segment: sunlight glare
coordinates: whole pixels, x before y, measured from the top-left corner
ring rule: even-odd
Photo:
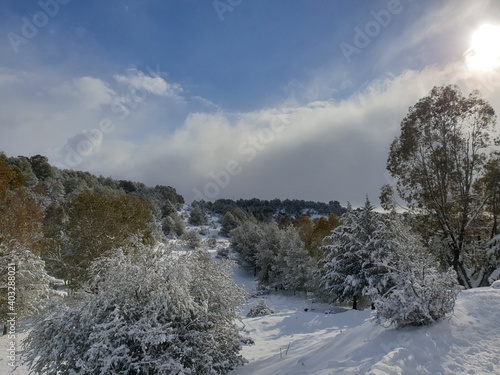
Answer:
[[[471,45],[469,49],[466,53],[466,58],[467,64],[471,69],[479,71],[490,71],[500,66],[500,27],[491,25],[483,25],[472,34]]]

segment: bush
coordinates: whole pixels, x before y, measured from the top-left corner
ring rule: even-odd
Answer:
[[[203,211],[199,206],[194,206],[191,208],[190,215],[188,221],[190,225],[196,226],[200,226],[205,225],[208,223],[208,219],[204,212]]]
[[[195,231],[191,230],[186,232],[179,238],[186,243],[184,244],[189,248],[194,249],[201,246],[201,238],[199,234]]]
[[[245,362],[239,354],[242,339],[234,322],[237,317],[236,310],[245,300],[244,292],[230,280],[231,264],[224,262],[213,262],[207,252],[199,251],[180,256],[169,251],[142,249],[134,255],[125,255],[119,251],[113,258],[100,260],[92,266],[93,281],[88,285],[88,292],[83,300],[75,300],[54,312],[38,323],[29,335],[25,343],[25,356],[34,374],[59,373],[80,375],[105,374],[226,374]]]
[[[429,325],[453,312],[455,301],[460,289],[457,280],[456,272],[451,268],[444,272],[436,268],[437,261],[428,250],[422,246],[423,240],[395,216],[383,224],[375,233],[373,237],[370,255],[370,266],[366,271],[368,284],[363,293],[371,298],[377,311],[375,320],[380,324],[388,324],[396,327]]]
[[[207,246],[212,249],[216,248],[217,244],[217,239],[213,237],[206,239]]]
[[[228,259],[230,254],[230,249],[229,247],[225,247],[223,248],[219,248],[217,251],[216,256],[218,259],[221,258]]]
[[[258,304],[252,307],[247,314],[247,317],[257,317],[270,315],[274,313],[274,310],[267,306],[264,300],[261,300]]]
[[[377,311],[376,316],[376,323],[393,325],[398,328],[408,326],[414,326],[429,325],[441,318],[445,317],[453,312],[456,298],[460,289],[457,285],[457,277],[455,271],[451,268],[446,272],[441,272],[432,267],[421,271],[408,274],[409,278],[398,282],[395,286],[382,296],[377,296],[374,301],[375,307]]]

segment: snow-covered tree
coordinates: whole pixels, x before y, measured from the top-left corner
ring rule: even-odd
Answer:
[[[39,312],[48,305],[52,298],[63,295],[52,288],[53,285],[59,284],[63,284],[63,281],[54,278],[47,274],[44,263],[38,256],[34,254],[25,246],[13,241],[8,244],[0,244],[0,266],[1,274],[4,275],[3,281],[0,287],[0,309],[1,321],[5,322],[8,317],[7,313],[17,313],[16,318],[26,317]],[[8,299],[10,291],[14,292],[15,299]]]
[[[193,206],[190,211],[190,215],[188,221],[190,225],[197,226],[205,225],[208,223],[208,219],[206,215],[203,211],[201,207],[198,205],[193,205]]]
[[[184,222],[178,212],[174,211],[164,218],[162,229],[165,235],[174,234],[179,238],[185,231],[185,226]]]
[[[179,238],[185,243],[185,246],[191,249],[194,249],[200,247],[202,242],[200,236],[198,232],[194,230],[190,230],[186,232]]]
[[[247,220],[240,226],[230,232],[230,239],[231,247],[238,255],[240,261],[244,267],[254,271],[254,276],[257,276],[258,269],[257,260],[257,254],[259,249],[259,245],[264,235],[262,228],[260,225],[251,220]]]
[[[477,235],[476,229],[483,212],[492,204],[498,204],[498,194],[490,187],[496,188],[497,182],[491,184],[490,176],[497,179],[497,171],[488,170],[486,163],[488,156],[494,148],[496,116],[493,108],[476,90],[465,97],[458,87],[450,85],[433,88],[429,94],[410,107],[407,115],[401,123],[401,133],[391,144],[386,167],[395,180],[397,193],[406,202],[406,206],[424,220],[433,232],[440,231],[447,239],[447,252],[443,266],[452,266],[457,273],[461,284],[468,288],[480,285],[482,280],[477,280],[477,274],[484,275],[483,269],[476,269],[475,264],[467,264],[475,249],[467,246]],[[482,189],[476,189],[482,178],[486,178]],[[392,189],[387,186],[383,189],[387,195]],[[496,222],[491,229],[495,230]],[[496,216],[496,208],[492,213]]]
[[[311,281],[314,268],[316,263],[311,257],[297,231],[293,226],[290,226],[281,231],[280,242],[280,256],[283,267],[283,287],[288,290],[299,291],[307,291],[308,285]]]
[[[241,225],[241,222],[238,217],[235,216],[231,211],[227,211],[223,217],[221,223],[221,227],[220,234],[224,236],[228,236],[232,230],[236,228],[240,225]]]
[[[357,302],[363,295],[363,290],[368,284],[367,276],[365,271],[371,267],[370,253],[372,249],[370,245],[380,219],[380,215],[376,213],[367,197],[364,207],[359,211],[354,211],[349,203],[347,212],[342,217],[342,224],[334,229],[331,236],[326,238],[333,243],[324,247],[325,259],[321,269],[322,281],[323,288],[327,291],[332,301],[340,301],[353,300],[353,309],[357,308]]]
[[[38,323],[25,341],[25,356],[33,372],[37,374],[54,373],[68,373],[76,375],[92,374],[177,374],[181,375],[208,374],[225,374],[244,363],[244,359],[239,355],[241,338],[235,323],[237,307],[244,302],[244,292],[231,281],[231,265],[223,261],[214,262],[208,253],[201,251],[180,255],[162,248],[150,249],[144,248],[128,256],[119,250],[113,257],[100,259],[91,266],[92,281],[83,300],[73,300]]]
[[[269,286],[277,288],[283,288],[285,267],[282,252],[280,238],[281,240],[281,234],[277,223],[272,222],[263,226],[263,235],[259,244],[256,259],[257,257],[258,280],[261,285]]]
[[[376,319],[378,323],[402,327],[410,325],[427,325],[453,312],[456,297],[459,291],[456,274],[452,267],[444,271],[439,269],[439,263],[428,250],[424,248],[420,237],[413,233],[396,217],[394,216],[387,220],[374,237],[371,258],[372,267],[367,272],[368,284],[363,292],[372,299],[377,310]]]

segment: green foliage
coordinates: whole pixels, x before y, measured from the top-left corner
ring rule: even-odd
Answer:
[[[206,225],[208,223],[208,219],[206,215],[203,211],[201,207],[198,205],[194,205],[191,209],[189,218],[188,220],[189,224],[196,226]]]
[[[67,278],[73,280],[83,280],[86,276],[86,271],[90,263],[115,248],[137,241],[146,244],[155,242],[150,226],[152,218],[149,204],[143,198],[121,194],[101,194],[88,191],[79,195],[70,201],[66,207],[68,219],[65,225],[65,232],[68,238],[67,251],[63,257],[68,273]]]

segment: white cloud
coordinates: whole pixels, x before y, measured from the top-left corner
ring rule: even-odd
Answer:
[[[61,78],[56,74],[29,80],[23,78],[29,73],[0,70],[23,84],[13,84],[15,90],[0,90],[0,148],[10,155],[46,153],[52,162],[64,167],[72,167],[118,178],[137,180],[150,184],[168,184],[174,186],[189,201],[194,197],[194,188],[203,192],[207,184],[214,184],[214,176],[223,176],[231,161],[237,162],[240,173],[231,177],[228,185],[219,187],[218,197],[292,198],[362,203],[367,192],[376,205],[380,186],[385,183],[385,163],[390,142],[398,134],[399,126],[409,107],[426,95],[434,85],[454,83],[462,85],[465,94],[476,88],[480,88],[496,110],[500,110],[499,72],[490,72],[488,77],[468,70],[464,64],[457,63],[441,67],[435,66],[419,71],[409,70],[398,76],[390,76],[374,81],[363,90],[341,100],[317,100],[304,104],[287,100],[281,106],[246,112],[229,112],[218,109],[214,112],[194,111],[200,100],[193,98],[184,111],[184,119],[174,130],[166,131],[157,122],[169,124],[175,122],[167,112],[164,118],[165,96],[150,95],[145,102],[129,108],[130,114],[114,113],[108,106],[119,101],[126,107],[128,91],[121,91],[106,80],[93,77]],[[99,133],[101,121],[106,118],[113,120],[113,130]],[[140,138],[129,136],[132,129],[146,135]],[[71,152],[78,152],[79,158],[71,158]]]
[[[94,110],[99,109],[103,106],[112,104],[116,99],[118,95],[114,90],[110,88],[108,84],[102,80],[92,77],[86,76],[73,79],[49,90],[49,93],[53,95],[60,96],[72,97],[79,103],[80,107],[89,110]]]
[[[150,94],[170,97],[174,97],[182,91],[181,85],[168,83],[165,79],[158,75],[152,76],[146,75],[142,72],[135,69],[129,69],[128,74],[126,75],[115,75],[114,77],[117,82],[125,84],[136,90],[144,90]]]

